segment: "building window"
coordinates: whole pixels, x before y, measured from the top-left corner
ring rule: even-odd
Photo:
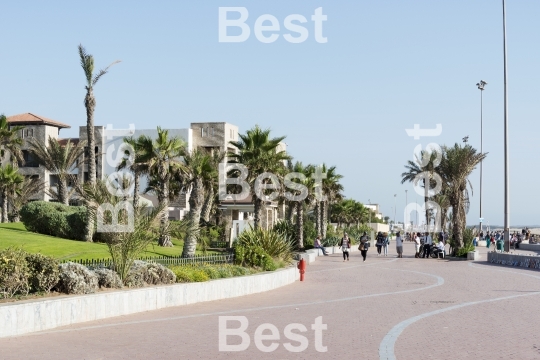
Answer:
[[[22,152],[24,163],[19,162],[19,167],[39,167],[39,164],[35,156],[31,151],[27,150],[22,150]]]
[[[203,126],[201,129],[201,137],[205,137],[205,130]]]
[[[25,128],[21,130],[21,138],[33,137],[33,129],[32,129]]]
[[[215,135],[214,130],[214,128],[213,127],[209,128],[211,129],[211,136],[214,136]]]

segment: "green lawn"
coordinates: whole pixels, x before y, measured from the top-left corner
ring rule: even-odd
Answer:
[[[60,260],[99,259],[110,258],[106,244],[100,243],[91,243],[65,239],[34,233],[27,231],[22,223],[8,223],[4,224],[0,224],[0,250],[12,246],[21,248],[30,253],[40,253],[45,255],[52,256]],[[166,248],[158,246],[157,243],[148,247],[145,253],[140,255],[144,257],[169,256],[178,256],[182,254],[183,241],[173,239],[173,247]]]

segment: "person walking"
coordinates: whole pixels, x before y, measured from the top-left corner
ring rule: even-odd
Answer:
[[[381,250],[383,243],[383,236],[381,232],[378,232],[376,240],[376,244],[378,256],[381,256]]]
[[[343,256],[344,262],[349,260],[349,259],[350,240],[347,233],[344,233],[344,235],[339,245],[342,249]]]
[[[360,242],[359,249],[363,258],[363,262],[365,262],[366,261],[367,253],[370,244],[367,236],[367,232],[364,232],[361,238],[360,237]]]
[[[322,246],[321,241],[321,237],[319,234],[316,238],[314,245],[314,248],[322,250],[322,252],[324,256],[328,256],[328,255],[325,248]]]
[[[389,233],[383,233],[383,238],[384,236],[383,243],[383,250],[384,256],[387,256],[388,254],[388,250],[390,242],[390,240],[388,234]]]
[[[414,235],[415,249],[415,258],[419,258],[420,257],[420,253],[421,239],[419,235],[420,234],[415,233]]]
[[[429,232],[425,232],[424,241],[424,253],[423,257],[425,258],[429,258],[431,246],[433,242],[431,237],[429,234]]]
[[[398,256],[398,258],[402,258],[403,250],[403,241],[399,231],[398,231],[396,235],[396,240],[395,238],[396,245],[396,249]]]

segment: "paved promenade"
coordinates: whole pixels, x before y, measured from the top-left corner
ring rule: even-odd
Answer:
[[[474,262],[413,258],[413,244],[406,243],[404,259],[396,259],[393,245],[388,257],[377,257],[375,249],[370,249],[365,264],[358,252],[352,253],[350,261],[344,263],[340,254],[320,258],[307,269],[306,280],[270,292],[238,298],[167,309],[88,323],[17,337],[0,339],[0,359],[312,359],[540,359],[540,271],[493,266],[481,261]],[[238,352],[219,351],[219,316],[244,316],[249,324],[245,332],[251,343],[246,350]],[[273,324],[279,332],[279,340],[255,341],[257,327],[265,323]],[[289,340],[283,330],[292,323],[305,325],[305,333],[299,325],[288,337],[303,335],[305,339]],[[326,326],[326,330],[311,330],[318,316]],[[228,345],[241,344],[239,335],[225,338]],[[269,347],[274,342],[279,344],[274,352],[263,352],[258,348]],[[228,328],[239,328],[239,321],[227,322]],[[300,352],[290,352],[286,347],[295,350],[307,348]],[[486,249],[480,249],[484,261]],[[270,334],[270,329],[261,334]]]

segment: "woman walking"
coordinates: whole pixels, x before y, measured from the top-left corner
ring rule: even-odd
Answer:
[[[403,243],[399,230],[396,235],[396,249],[398,256],[398,258],[402,258],[403,248]]]
[[[383,243],[383,236],[381,232],[378,232],[377,236],[377,240],[376,244],[378,256],[381,256],[381,250]]]
[[[344,237],[342,238],[340,243],[339,245],[342,249],[343,256],[344,262],[349,260],[349,259],[350,240],[347,233],[344,233]]]
[[[369,248],[369,241],[367,237],[367,232],[364,232],[363,235],[360,240],[360,244],[359,249],[363,258],[363,262],[365,262],[367,254],[367,252]]]

